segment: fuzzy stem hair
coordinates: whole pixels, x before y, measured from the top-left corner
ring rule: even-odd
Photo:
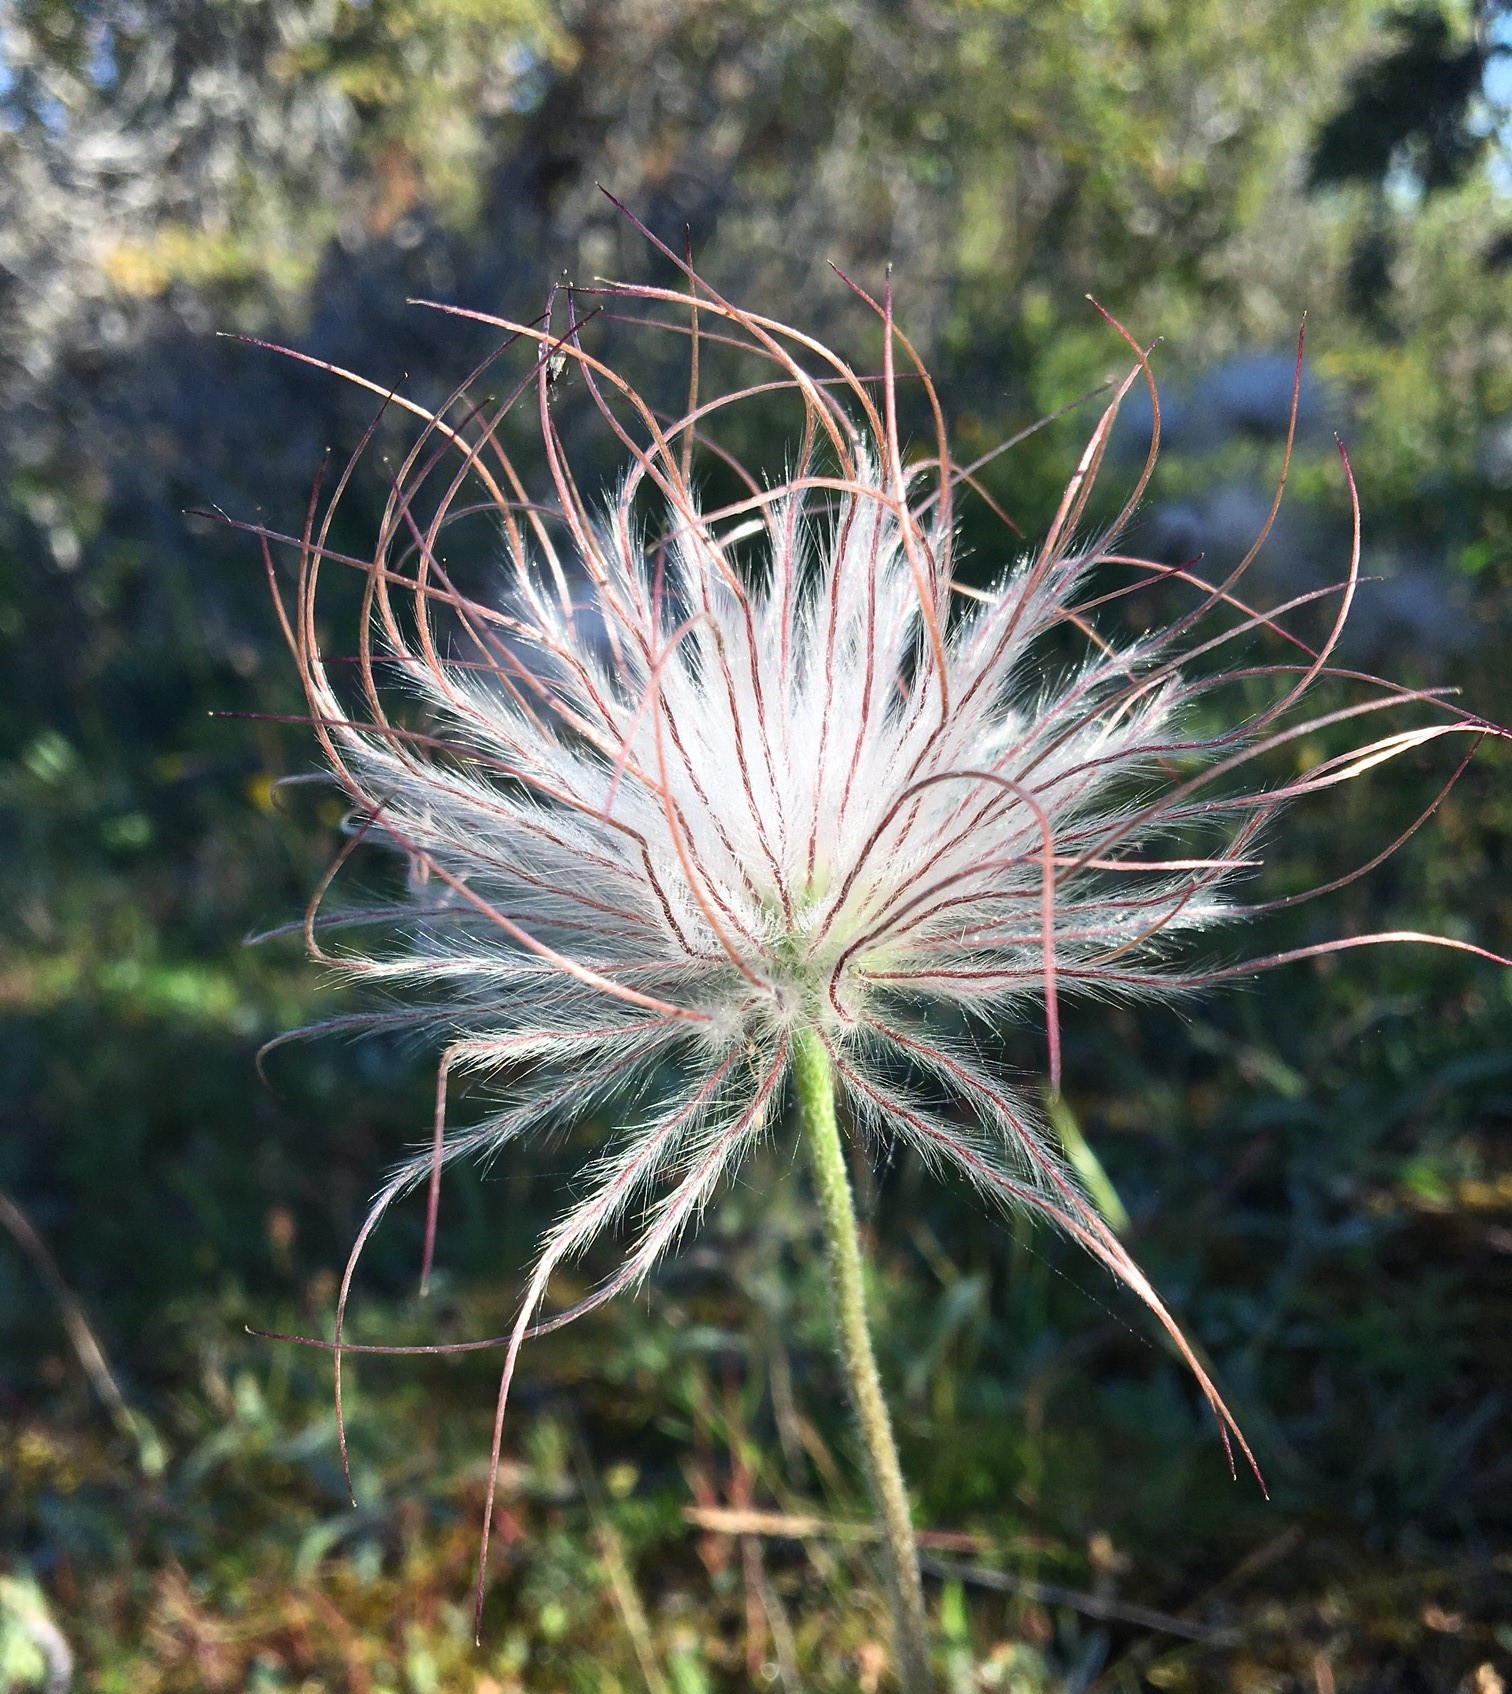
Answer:
[[[885,1555],[900,1686],[904,1694],[926,1694],[931,1686],[927,1623],[915,1537],[901,1468],[871,1340],[863,1281],[863,1262],[849,1177],[836,1117],[833,1067],[819,1035],[805,1030],[796,1036],[793,1049],[794,1076],[800,1116],[824,1228],[833,1317],[849,1395],[861,1436],[867,1475]]]

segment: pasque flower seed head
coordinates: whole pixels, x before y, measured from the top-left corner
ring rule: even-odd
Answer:
[[[1086,512],[1121,401],[1149,369],[1136,343],[1045,537],[981,591],[957,580],[955,498],[978,479],[952,457],[934,388],[881,299],[881,375],[866,379],[809,336],[730,303],[686,267],[686,290],[620,284],[566,298],[568,321],[482,319],[507,339],[487,362],[528,352],[518,384],[491,405],[381,398],[421,420],[417,439],[394,474],[374,550],[362,560],[335,550],[330,524],[357,459],[295,539],[300,564],[299,590],[283,617],[319,739],[356,820],[343,859],[365,838],[386,841],[410,862],[410,903],[366,915],[390,936],[378,950],[326,941],[317,902],[305,929],[318,956],[396,997],[444,1039],[434,1142],[400,1165],[377,1197],[341,1286],[342,1310],[361,1243],[398,1195],[429,1186],[428,1270],[442,1166],[631,1100],[635,1104],[543,1244],[506,1348],[499,1420],[521,1342],[640,1281],[779,1115],[797,1041],[822,1043],[851,1122],[1068,1231],[1145,1302],[1179,1348],[1228,1437],[1238,1427],[1165,1306],[1071,1173],[1029,1099],[984,1057],[972,1033],[1031,1018],[1044,1022],[1051,1087],[1059,1087],[1059,1004],[1067,994],[1168,996],[1304,955],[1412,935],[1364,935],[1214,970],[1194,957],[1192,935],[1250,912],[1233,894],[1278,810],[1441,737],[1500,733],[1435,696],[1337,669],[1332,657],[1355,591],[1358,550],[1339,584],[1262,613],[1245,599],[1243,578],[1262,540],[1221,580],[1120,552],[1118,539],[1144,490],[1157,445],[1116,521],[1089,532]],[[695,378],[684,416],[665,418],[583,337],[582,318],[602,314],[687,336]],[[803,413],[785,480],[763,484],[719,444],[730,408],[768,404],[772,392],[796,396]],[[612,498],[577,483],[554,409],[569,386],[595,405],[626,466]],[[633,1235],[618,1272],[575,1310],[540,1319],[554,1268],[634,1213]],[[356,668],[327,661],[316,632],[323,572],[359,568],[367,583]],[[465,593],[445,562],[447,526],[482,507],[496,527],[503,568],[493,593]],[[1252,760],[1335,727],[1391,724],[1276,787],[1245,783]],[[460,1068],[487,1073],[505,1090],[499,1109],[466,1129],[443,1129],[446,1078]],[[1107,633],[1104,611],[1154,582],[1183,603],[1165,624],[1133,637]],[[747,387],[701,395],[698,354],[713,347],[765,367]],[[904,383],[932,409],[933,450],[906,460],[896,410]],[[523,408],[536,416],[544,477],[527,473],[503,447],[502,425]],[[743,492],[705,505],[694,467],[716,462]],[[1313,601],[1327,608],[1327,637],[1311,645],[1286,620]],[[1308,704],[1324,678],[1343,692],[1325,712]]]

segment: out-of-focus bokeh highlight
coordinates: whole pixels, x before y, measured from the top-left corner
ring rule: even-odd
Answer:
[[[1333,433],[1347,442],[1365,510],[1365,573],[1346,662],[1439,686],[1512,723],[1512,9],[1499,0],[1389,8],[1354,0],[833,0],[10,0],[0,27],[0,1688],[115,1692],[885,1690],[887,1634],[826,1316],[817,1231],[786,1140],[755,1161],[652,1287],[527,1350],[507,1450],[482,1648],[471,1645],[470,1591],[494,1384],[491,1357],[353,1362],[349,1421],[358,1509],[342,1487],[325,1358],[248,1336],[245,1327],[326,1332],[338,1267],[386,1162],[429,1131],[435,1055],[383,1038],[283,1048],[255,1075],[263,1040],[344,1008],[294,937],[243,943],[297,916],[341,838],[337,799],[278,779],[315,768],[256,551],[200,510],[297,529],[323,455],[356,446],[373,398],[224,334],[265,337],[440,400],[487,343],[409,296],[532,317],[561,276],[676,279],[595,185],[603,184],[727,292],[877,360],[877,327],[830,267],[875,288],[891,262],[899,318],[933,367],[966,458],[1127,367],[1086,293],[1158,347],[1168,445],[1136,534],[1156,558],[1234,561],[1262,522],[1279,468],[1301,315],[1309,344],[1289,498],[1249,588],[1274,603],[1337,579],[1347,562],[1349,506]],[[1169,1010],[1071,1009],[1059,1126],[1229,1394],[1272,1486],[1235,1482],[1179,1364],[1078,1251],[899,1160],[861,1196],[875,1252],[879,1340],[925,1548],[946,1688],[1500,1694],[1512,1672],[1512,992],[1499,971],[1458,954],[1372,949]],[[531,1247],[603,1124],[447,1180],[437,1288],[416,1299],[421,1208],[397,1214],[370,1249],[352,1315],[355,1340],[441,1341],[507,1329]],[[1371,877],[1255,931],[1256,951],[1390,926],[1512,944],[1512,756],[1488,743],[1429,825]],[[1271,898],[1351,870],[1412,823],[1454,766],[1431,750],[1290,816],[1259,888]],[[1031,535],[1047,521],[1093,418],[1078,411],[993,466],[989,488]],[[563,431],[610,478],[583,396],[563,393]],[[1150,421],[1133,401],[1115,447],[1132,478]],[[1033,1029],[1002,1034],[1026,1068],[1040,1059]]]

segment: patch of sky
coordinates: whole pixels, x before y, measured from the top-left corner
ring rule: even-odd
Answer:
[[[513,111],[523,113],[534,110],[541,102],[547,88],[547,77],[540,55],[528,44],[516,41],[504,51],[504,64],[512,84],[507,103]]]
[[[1482,80],[1482,91],[1487,108],[1486,121],[1496,143],[1490,155],[1488,170],[1493,185],[1500,195],[1512,197],[1512,8],[1495,10],[1489,25],[1486,57]]]
[[[13,103],[19,81],[14,68],[15,50],[13,31],[0,16],[0,129],[13,134],[21,128],[22,116]]]
[[[98,89],[114,88],[119,79],[119,66],[117,61],[115,32],[107,25],[99,25],[91,33],[86,73],[94,86]]]

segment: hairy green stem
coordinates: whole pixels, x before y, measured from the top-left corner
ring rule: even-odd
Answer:
[[[834,1079],[830,1057],[817,1034],[807,1029],[795,1037],[794,1062],[797,1096],[824,1228],[835,1326],[852,1405],[861,1434],[867,1473],[885,1551],[900,1683],[903,1694],[926,1694],[931,1687],[927,1626],[917,1552],[905,1487],[872,1346],[865,1305],[862,1260],[851,1188],[835,1113]]]

